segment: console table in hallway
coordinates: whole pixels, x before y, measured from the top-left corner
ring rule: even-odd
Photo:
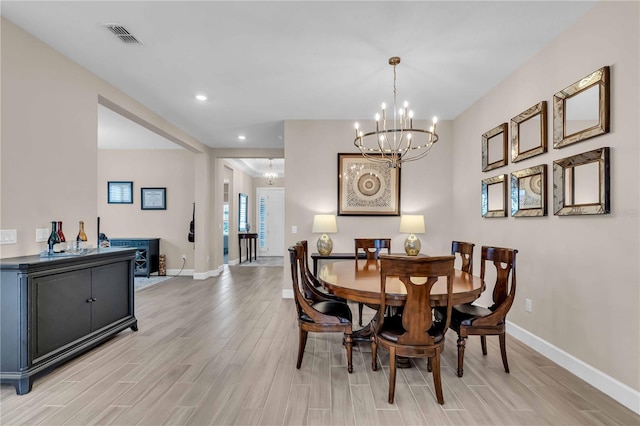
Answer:
[[[257,241],[258,233],[238,233],[239,253],[239,265],[242,261],[242,241],[246,240],[245,244],[246,250],[246,257],[249,262],[253,261],[252,260],[251,256],[253,253],[253,260],[257,260]]]

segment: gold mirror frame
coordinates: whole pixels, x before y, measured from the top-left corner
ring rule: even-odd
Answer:
[[[507,123],[503,123],[487,132],[482,135],[482,171],[488,171],[503,166],[507,165]],[[489,140],[494,137],[499,135],[501,132],[503,136],[502,141],[502,151],[501,158],[489,164]]]
[[[547,152],[547,105],[546,101],[542,101],[526,110],[515,117],[511,119],[511,154],[512,162],[517,162]],[[520,126],[527,121],[536,117],[540,116],[539,145],[524,152],[521,151],[521,137]]]
[[[610,90],[609,77],[609,66],[605,66],[571,85],[554,95],[553,100],[553,128],[554,148],[559,148],[597,136],[609,132],[609,121],[610,111],[609,94]],[[581,130],[571,134],[566,134],[566,104],[567,100],[582,93],[595,85],[599,87],[598,118],[598,124]]]
[[[610,177],[609,154],[609,147],[602,148],[557,160],[553,162],[553,185],[554,207],[554,215],[564,216],[567,215],[587,215],[606,214],[610,213]],[[567,183],[574,186],[573,172],[576,167],[588,164],[594,162],[598,162],[598,202],[586,204],[575,204],[573,195],[566,192]],[[566,183],[565,176],[568,170],[570,173],[570,181]]]
[[[481,195],[481,207],[482,217],[492,218],[493,217],[507,217],[507,175],[504,174],[482,180]],[[489,185],[501,185],[502,189],[503,208],[499,210],[489,210]]]
[[[535,217],[547,215],[547,185],[546,172],[547,168],[546,164],[540,165],[516,171],[511,173],[511,217]]]

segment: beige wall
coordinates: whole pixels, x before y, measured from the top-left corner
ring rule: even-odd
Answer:
[[[311,233],[314,214],[337,214],[337,153],[357,153],[353,145],[353,121],[339,120],[330,121],[310,120],[285,122],[285,160],[287,175],[285,186],[285,249],[298,240],[307,239],[310,243],[311,251],[315,251],[315,245],[319,235]],[[419,236],[422,242],[422,253],[444,253],[450,251],[452,221],[451,217],[452,199],[452,152],[453,146],[452,123],[444,121],[438,124],[440,140],[432,149],[428,157],[420,161],[406,164],[401,170],[401,212],[409,214],[421,214],[425,215],[426,233]],[[392,238],[392,252],[402,252],[406,235],[399,233],[400,216],[375,217],[371,216],[337,216],[338,233],[331,235],[334,245],[333,252],[352,252],[354,248],[353,239],[371,237]],[[359,120],[364,128],[375,126],[373,121]],[[291,226],[297,226],[298,234],[291,234]],[[426,123],[416,123],[416,125],[429,125]],[[291,285],[287,281],[286,289]]]
[[[101,220],[101,231],[111,238],[143,238],[147,237],[160,238],[160,253],[166,255],[168,269],[178,271],[182,266],[181,254],[185,254],[187,259],[184,269],[188,271],[194,269],[194,244],[188,242],[187,238],[194,200],[194,154],[184,149],[177,150],[98,150],[97,185],[98,206],[97,213]],[[107,181],[133,181],[133,204],[107,204]],[[141,197],[140,190],[144,187],[165,187],[167,191],[167,210],[141,210]],[[202,224],[198,220],[197,224],[200,229]]]
[[[91,243],[96,244],[96,219],[98,215],[97,176],[98,153],[97,146],[97,107],[100,96],[102,102],[194,152],[204,153],[208,150],[205,146],[115,88],[3,18],[1,25],[1,92],[2,150],[0,154],[1,192],[2,201],[0,219],[2,229],[16,229],[18,233],[18,244],[2,245],[0,254],[3,258],[37,253],[47,245],[35,242],[35,228],[50,228],[50,220],[62,220],[66,233],[75,235],[78,220],[85,220],[87,234]],[[196,189],[196,200],[203,195]],[[183,228],[185,224],[175,225]]]
[[[639,218],[638,175],[639,105],[639,3],[604,2],[598,5],[536,56],[455,120],[454,129],[454,227],[457,237],[483,245],[499,245],[518,249],[518,291],[508,319],[516,325],[636,390],[640,389],[640,341]],[[611,133],[559,149],[552,148],[552,95],[604,65],[611,66]],[[555,160],[598,148],[611,146],[611,215],[558,217],[553,215],[552,164]],[[485,173],[481,172],[480,135],[543,100],[547,100],[549,109],[548,133],[549,151],[544,154]],[[539,218],[501,218],[483,219],[480,215],[480,183],[482,179],[532,166],[546,163],[548,170],[548,216]],[[525,297],[533,301],[533,312],[525,313]]]

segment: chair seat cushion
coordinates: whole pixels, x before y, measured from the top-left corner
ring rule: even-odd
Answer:
[[[346,303],[339,302],[335,301],[321,301],[323,302],[318,302],[312,305],[314,309],[323,314],[338,317],[341,323],[347,324],[352,322],[352,314],[350,309]],[[307,322],[314,322],[310,317],[303,312],[300,319]]]
[[[485,317],[493,313],[490,309],[480,306],[472,304],[460,304],[458,305],[454,305],[452,309],[452,314],[451,323],[453,326],[460,325],[468,326],[472,324],[474,320],[480,317]]]
[[[402,325],[402,316],[394,316],[392,317],[385,317],[384,322],[379,332],[380,337],[392,342],[397,343],[399,337],[405,333],[405,331]],[[434,343],[438,343],[443,339],[444,335],[441,329],[435,323],[428,332],[434,339]]]

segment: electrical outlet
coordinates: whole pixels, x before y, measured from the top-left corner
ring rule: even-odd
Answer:
[[[297,225],[296,227],[295,225],[291,227],[291,232],[292,234],[296,234],[297,232]]]
[[[526,300],[525,298],[525,308],[526,312],[532,313],[532,300],[527,298]]]
[[[182,260],[185,261],[186,261],[187,258],[185,254],[184,253],[181,257]]]

